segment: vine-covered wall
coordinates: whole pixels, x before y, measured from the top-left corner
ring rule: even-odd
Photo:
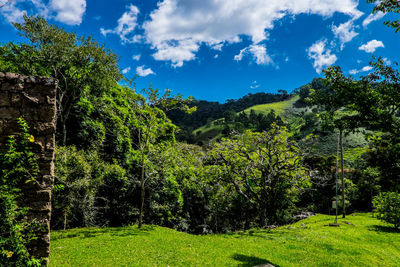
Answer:
[[[54,164],[56,104],[56,95],[57,81],[51,78],[27,76],[11,73],[0,73],[0,149],[4,149],[9,136],[19,131],[19,129],[16,118],[23,117],[30,127],[30,132],[34,138],[34,143],[33,147],[34,151],[37,155],[40,172],[37,184],[30,184],[23,188],[26,203],[22,203],[29,208],[29,216],[35,219],[42,224],[41,230],[38,234],[38,239],[30,244],[30,249],[33,256],[48,258],[49,254],[51,202],[51,191],[54,179]]]

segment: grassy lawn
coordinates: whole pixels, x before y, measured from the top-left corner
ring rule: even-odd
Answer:
[[[135,226],[120,228],[86,228],[52,232],[50,266],[252,266],[265,263],[270,263],[276,266],[399,266],[400,260],[400,233],[371,217],[371,214],[355,214],[339,220],[340,227],[325,226],[333,221],[333,216],[318,215],[291,225],[282,227],[272,230],[253,230],[229,234],[196,236],[157,226],[149,226],[139,229]],[[345,220],[352,224],[344,224]]]

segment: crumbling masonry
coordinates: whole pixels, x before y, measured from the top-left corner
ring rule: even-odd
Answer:
[[[38,178],[39,184],[27,186],[24,190],[26,204],[30,209],[30,215],[37,219],[43,226],[38,239],[33,242],[30,247],[31,252],[34,256],[48,258],[49,254],[51,202],[51,191],[54,179],[54,158],[55,140],[56,96],[57,81],[51,78],[24,76],[17,74],[0,72],[0,149],[4,149],[8,137],[19,130],[16,118],[23,117],[30,127],[30,132],[34,137],[34,151],[38,156],[38,162],[40,169],[40,174]]]

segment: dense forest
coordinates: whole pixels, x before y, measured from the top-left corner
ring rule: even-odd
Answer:
[[[117,55],[89,37],[81,37],[50,24],[40,17],[25,17],[25,22],[13,24],[25,39],[25,43],[10,43],[0,46],[0,71],[53,77],[59,80],[57,96],[57,145],[55,159],[55,184],[53,190],[51,228],[58,229],[93,226],[120,226],[134,224],[155,224],[197,234],[224,232],[289,223],[304,211],[333,214],[332,201],[336,200],[341,212],[372,211],[373,198],[381,192],[399,192],[400,186],[400,75],[396,67],[387,66],[381,57],[372,60],[373,73],[357,79],[346,76],[337,65],[324,70],[324,77],[315,79],[304,86],[275,94],[265,93],[250,94],[237,100],[229,100],[223,104],[174,96],[168,91],[162,94],[157,89],[150,87],[141,92],[120,73]],[[280,114],[272,110],[262,113],[251,109],[256,105],[289,101],[295,97],[296,102]],[[205,125],[215,125],[219,122],[223,130],[201,142],[195,139],[197,129]],[[339,150],[346,155],[341,165]],[[335,178],[343,178],[338,184]]]

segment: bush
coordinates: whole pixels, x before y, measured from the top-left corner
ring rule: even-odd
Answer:
[[[377,218],[388,223],[393,224],[396,229],[400,228],[400,194],[395,192],[387,192],[385,193],[381,193],[373,199],[373,204],[376,209],[377,213]]]
[[[38,226],[34,220],[26,220],[27,208],[19,205],[23,197],[20,189],[23,184],[35,182],[39,170],[35,155],[31,150],[31,144],[34,140],[32,136],[28,133],[28,126],[23,119],[17,119],[21,129],[21,133],[16,136],[10,136],[7,146],[7,150],[3,153],[0,152],[0,266],[41,266],[41,261],[32,257],[29,253],[27,246],[31,241],[35,239],[35,230]]]

